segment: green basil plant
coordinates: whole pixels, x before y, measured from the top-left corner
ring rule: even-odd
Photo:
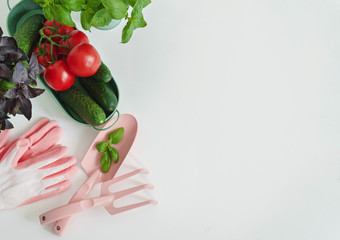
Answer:
[[[151,3],[151,0],[33,0],[42,7],[45,18],[49,20],[54,20],[66,26],[75,27],[75,24],[71,16],[71,11],[80,12],[81,24],[84,30],[90,30],[91,26],[98,27],[103,27],[109,24],[112,19],[119,20],[123,19],[128,20],[122,32],[122,43],[127,43],[131,38],[134,30],[138,28],[144,28],[147,24],[143,17],[142,10]],[[129,8],[132,8],[132,12],[128,12]]]

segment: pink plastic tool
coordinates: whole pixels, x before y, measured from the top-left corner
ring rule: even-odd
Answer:
[[[153,188],[153,186],[149,184],[146,184],[120,191],[115,193],[111,193],[109,189],[112,185],[127,178],[140,173],[148,173],[147,169],[139,169],[108,181],[102,183],[101,192],[101,196],[96,198],[88,199],[83,200],[75,202],[62,206],[40,215],[40,223],[43,225],[51,223],[62,218],[70,216],[79,212],[96,206],[101,205],[112,215],[116,214],[136,208],[150,204],[158,203],[154,200],[150,200],[129,205],[117,208],[113,205],[115,200],[126,196],[146,188]]]
[[[95,184],[113,179],[119,168],[126,157],[133,143],[137,133],[137,123],[136,118],[129,114],[121,114],[119,120],[113,128],[100,132],[95,139],[91,145],[88,151],[84,157],[81,164],[88,176],[88,178],[85,182],[75,194],[69,202],[69,203],[73,203],[84,199]],[[96,144],[100,142],[108,140],[108,134],[113,131],[124,126],[124,135],[122,140],[118,144],[114,146],[117,150],[119,154],[119,159],[117,163],[111,165],[109,172],[105,173],[101,172],[100,160],[101,156],[96,148]],[[53,228],[53,232],[59,235],[63,233],[67,224],[71,217],[69,216],[56,222]],[[104,127],[109,126],[116,121],[116,117],[107,123]]]

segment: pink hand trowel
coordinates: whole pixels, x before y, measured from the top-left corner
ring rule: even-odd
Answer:
[[[118,122],[117,122],[112,129],[106,130],[99,133],[91,145],[89,149],[83,159],[81,164],[88,176],[88,178],[75,194],[69,202],[69,204],[72,203],[77,202],[84,199],[95,184],[113,179],[119,168],[126,157],[133,143],[137,133],[137,123],[136,118],[129,114],[121,114]],[[108,134],[113,131],[122,127],[124,128],[124,135],[122,140],[118,144],[114,146],[117,150],[119,154],[119,158],[117,163],[112,163],[110,170],[106,173],[102,173],[101,168],[100,161],[101,155],[96,148],[96,144],[100,142],[108,140]],[[71,215],[56,222],[53,228],[53,232],[59,235],[62,235],[69,220],[71,219]],[[112,119],[104,127],[109,126],[117,119]],[[43,216],[44,214],[40,215]]]

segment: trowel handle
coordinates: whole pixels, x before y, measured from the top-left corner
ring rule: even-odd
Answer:
[[[85,198],[94,185],[99,182],[100,177],[101,173],[100,169],[99,169],[94,172],[89,177],[85,182],[79,189],[72,198],[69,202],[69,203],[73,203],[81,200]],[[53,232],[59,235],[62,235],[65,229],[67,224],[71,217],[71,214],[66,217],[56,222],[53,228]]]
[[[43,225],[48,224],[61,219],[66,219],[71,216],[75,214],[85,210],[108,202],[109,201],[113,201],[114,197],[114,195],[107,195],[109,196],[97,197],[97,198],[81,200],[76,202],[70,203],[60,207],[51,210],[39,216],[40,221],[41,225]]]

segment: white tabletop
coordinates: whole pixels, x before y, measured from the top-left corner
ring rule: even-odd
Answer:
[[[144,194],[149,198],[158,200],[159,204],[112,216],[100,207],[77,214],[70,223],[62,239],[146,239],[150,240],[199,239],[256,240],[329,240],[340,239],[340,30],[340,2],[335,0],[318,1],[276,0],[174,1],[155,1],[143,11],[148,25],[146,29],[136,31],[128,44],[119,44],[123,24],[110,31],[93,30],[88,35],[92,44],[98,49],[104,62],[109,66],[118,84],[120,92],[119,112],[135,115],[139,125],[137,137],[129,156],[117,175],[139,167],[150,169],[150,174],[129,184],[152,183],[156,188]],[[41,213],[66,203],[87,177],[81,167],[80,162],[97,133],[94,129],[77,124],[64,113],[46,92],[33,101],[33,115],[31,123],[20,116],[12,118],[15,128],[12,135],[18,135],[43,116],[59,121],[65,132],[60,143],[69,147],[69,154],[78,157],[80,169],[72,179],[73,185],[67,192],[49,199],[15,209],[0,212],[1,239],[59,239],[51,231],[52,225],[41,227],[38,217]],[[1,26],[7,35],[6,18],[8,11],[4,0],[2,0],[0,11]],[[89,196],[97,196],[98,185]]]

